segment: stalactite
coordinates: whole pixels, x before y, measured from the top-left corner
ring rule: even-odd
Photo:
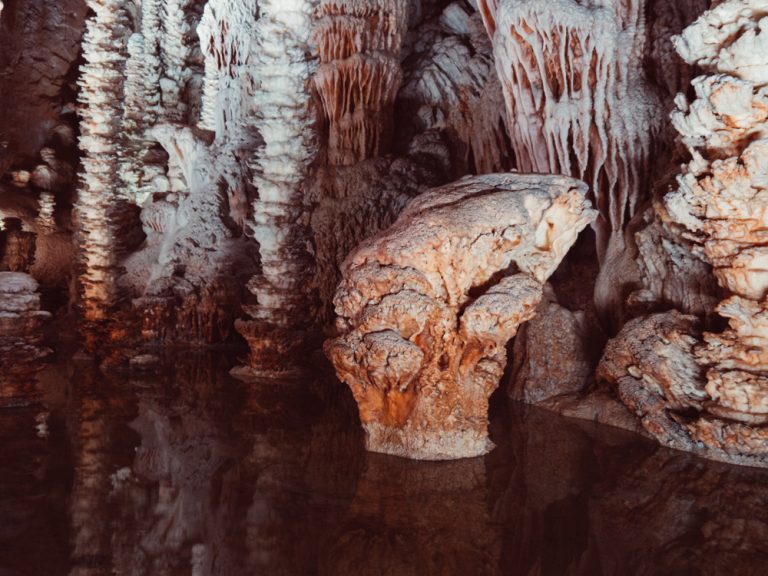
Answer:
[[[623,250],[623,230],[645,196],[663,120],[661,103],[647,83],[642,69],[645,38],[644,0],[588,2],[577,0],[540,1],[536,0],[502,0],[488,23],[495,22],[494,53],[507,104],[509,128],[518,168],[525,172],[561,173],[575,176],[588,182],[601,215],[596,224],[599,258],[604,263],[609,257],[609,243],[619,244],[613,250]],[[486,8],[491,13],[493,1]]]
[[[401,131],[443,130],[450,143],[455,158],[454,167],[456,177],[472,171],[481,174],[505,171],[512,167],[512,152],[509,146],[503,93],[495,70],[491,46],[478,15],[471,16],[456,2],[447,7],[441,16],[441,31],[435,32],[430,26],[422,32],[410,60],[415,60],[408,68],[398,99],[398,114],[401,119],[406,112],[415,116],[413,123],[404,122]],[[450,30],[450,34],[443,33],[442,29]]]
[[[245,121],[250,104],[248,89],[249,71],[245,70],[256,23],[257,4],[256,0],[212,0],[207,3],[197,31],[205,58],[205,74],[200,128],[215,131],[220,138],[225,135],[232,140],[237,140],[241,131],[250,127],[252,123]]]
[[[319,8],[313,38],[319,52],[320,66],[315,77],[315,84],[320,95],[328,125],[328,162],[333,165],[351,165],[366,159],[386,154],[391,143],[393,106],[402,77],[399,54],[407,28],[408,4],[405,0],[323,0]]]
[[[119,194],[118,164],[121,151],[120,127],[122,115],[124,55],[127,29],[127,18],[122,0],[89,0],[88,4],[94,13],[88,21],[83,44],[84,63],[80,80],[81,124],[80,146],[84,156],[82,160],[84,171],[76,205],[78,242],[82,269],[79,280],[85,321],[102,321],[107,319],[118,298],[118,273],[116,247],[114,208]]]
[[[238,322],[238,329],[248,340],[251,347],[251,366],[256,369],[269,370],[285,369],[286,354],[301,338],[299,333],[311,323],[307,285],[312,273],[311,257],[308,251],[307,208],[304,192],[304,180],[315,153],[314,132],[310,110],[311,101],[308,84],[311,78],[312,64],[307,58],[312,3],[307,0],[264,0],[260,5],[261,15],[256,27],[256,46],[254,50],[254,73],[258,83],[255,99],[257,106],[256,126],[265,140],[253,164],[255,185],[258,189],[259,198],[254,207],[253,235],[260,245],[262,272],[248,284],[258,303],[245,309],[251,320]]]

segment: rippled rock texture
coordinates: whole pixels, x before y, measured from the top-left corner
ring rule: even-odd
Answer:
[[[464,179],[454,184],[429,191],[412,201],[391,228],[363,244],[347,258],[342,268],[343,280],[335,299],[340,336],[326,344],[326,351],[341,378],[353,389],[371,450],[422,459],[448,459],[484,454],[489,446],[487,434],[488,397],[498,385],[506,364],[506,345],[521,324],[532,318],[542,297],[542,287],[594,214],[585,199],[585,186],[570,178],[551,176],[493,175]]]

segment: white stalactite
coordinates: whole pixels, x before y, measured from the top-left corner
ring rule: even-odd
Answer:
[[[251,106],[248,81],[251,72],[247,69],[254,34],[258,8],[256,0],[210,0],[207,4],[197,31],[205,58],[205,70],[202,109],[199,127],[217,132],[217,136],[237,140],[239,132],[250,126],[246,112]]]
[[[485,2],[481,11],[492,36],[497,70],[505,92],[510,134],[519,169],[524,172],[560,173],[575,176],[590,183],[596,206],[601,214],[596,224],[599,257],[604,263],[610,240],[615,239],[623,249],[622,231],[648,191],[651,164],[663,123],[661,102],[647,83],[642,67],[645,42],[645,0],[601,0],[586,2],[582,0],[501,0]]]
[[[117,280],[118,276],[115,229],[113,209],[119,194],[118,164],[121,151],[121,130],[123,91],[123,77],[125,62],[126,15],[122,0],[88,0],[88,6],[95,12],[88,21],[83,43],[84,64],[80,81],[81,123],[80,147],[83,152],[83,175],[76,206],[80,255],[82,270],[80,281],[85,320],[100,321],[106,319],[118,296]]]
[[[255,99],[257,110],[256,125],[264,140],[253,165],[255,182],[259,197],[254,207],[253,235],[260,245],[262,273],[252,279],[248,287],[256,297],[258,305],[248,310],[254,322],[239,323],[239,328],[249,339],[257,333],[305,328],[309,319],[306,289],[312,272],[311,258],[308,252],[307,211],[303,188],[308,167],[315,155],[314,133],[309,86],[314,64],[308,59],[308,45],[312,21],[312,3],[308,0],[262,0],[260,17],[256,26],[256,45],[254,49],[254,75],[258,82]],[[252,346],[252,364],[258,365],[264,359]]]

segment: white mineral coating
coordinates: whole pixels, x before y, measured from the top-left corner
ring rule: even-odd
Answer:
[[[369,450],[425,460],[453,459],[484,454],[490,446],[487,432],[488,398],[500,382],[506,363],[506,343],[515,335],[520,324],[532,318],[541,299],[543,285],[596,213],[589,205],[584,184],[565,176],[497,174],[465,178],[449,185],[429,191],[412,200],[392,227],[361,244],[342,265],[343,279],[335,299],[339,337],[326,343],[326,351],[340,378],[350,386],[358,404]]]

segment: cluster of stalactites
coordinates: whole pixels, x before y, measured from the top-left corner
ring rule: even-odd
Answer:
[[[480,9],[493,42],[497,70],[503,87],[508,112],[509,132],[520,171],[568,174],[590,183],[595,204],[601,214],[596,226],[598,237],[598,254],[603,260],[610,238],[618,238],[645,195],[656,142],[662,129],[661,103],[647,84],[642,68],[645,37],[645,0],[586,2],[582,0],[502,0],[481,2]]]
[[[81,300],[86,321],[101,321],[106,319],[118,296],[118,270],[115,251],[117,241],[114,209],[118,194],[118,164],[121,151],[121,139],[120,128],[122,117],[124,55],[127,19],[123,1],[118,0],[89,0],[88,5],[94,12],[88,20],[83,42],[83,55],[85,62],[81,68],[79,100],[82,105],[80,147],[83,153],[83,174],[76,207],[79,239],[80,275]]]
[[[729,319],[730,328],[722,334],[705,334],[706,344],[698,349],[698,361],[706,371],[706,391],[714,401],[716,415],[745,423],[768,424],[768,243],[768,69],[765,55],[768,51],[768,3],[764,0],[728,0],[708,12],[676,39],[677,50],[685,60],[708,71],[694,81],[696,99],[690,103],[681,95],[678,99],[679,110],[673,114],[673,121],[692,157],[678,180],[678,189],[665,198],[671,217],[688,230],[688,236],[698,245],[698,253],[713,266],[715,275],[728,296],[718,307],[719,314]],[[753,432],[753,436],[760,436],[764,446],[768,439],[768,434]]]
[[[197,32],[205,59],[205,72],[201,115],[199,124],[201,128],[215,131],[219,134],[236,132],[243,122],[243,109],[246,105],[242,85],[248,73],[243,69],[249,57],[258,9],[257,0],[210,0],[206,5]]]
[[[328,127],[328,162],[333,165],[352,165],[363,160],[379,156],[387,152],[391,139],[393,107],[402,78],[399,55],[408,24],[408,2],[404,0],[324,0],[317,11],[317,20],[313,34],[313,41],[318,50],[320,65],[315,77],[315,84],[321,98]]]

